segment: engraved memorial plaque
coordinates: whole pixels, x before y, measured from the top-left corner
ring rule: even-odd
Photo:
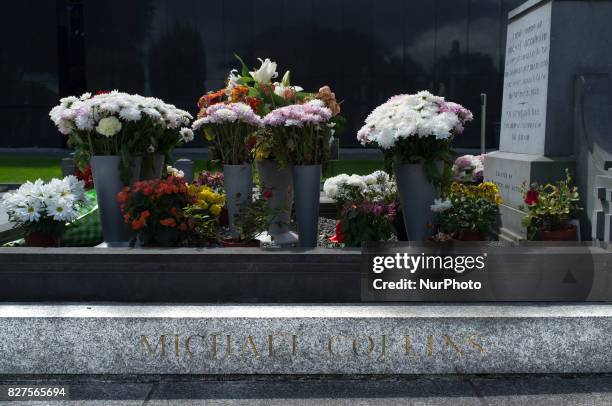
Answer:
[[[547,108],[551,14],[551,3],[549,2],[511,22],[508,26],[502,109],[500,147],[501,151],[518,153],[541,154],[545,153],[545,141]]]

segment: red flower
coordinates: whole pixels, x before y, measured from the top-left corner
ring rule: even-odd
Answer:
[[[269,190],[264,190],[263,195],[264,199],[269,200],[273,195],[272,191],[268,189]]]
[[[342,221],[338,220],[336,224],[335,231],[335,235],[329,238],[329,241],[339,244],[343,243],[344,239],[342,232]]]
[[[110,91],[104,90],[99,90],[95,92],[95,95],[101,95],[110,93]]]
[[[525,204],[530,205],[537,204],[539,201],[539,193],[537,190],[531,189],[529,190],[528,190],[524,198],[524,200]]]
[[[245,143],[245,148],[247,152],[247,153],[251,153],[252,150],[255,146],[257,141],[255,137],[254,136],[250,136],[247,140],[246,145]]]
[[[84,171],[82,171],[78,169],[76,169],[74,174],[77,178],[78,179],[84,182],[85,189],[89,189],[93,188],[93,181],[91,165],[87,165],[87,166]]]

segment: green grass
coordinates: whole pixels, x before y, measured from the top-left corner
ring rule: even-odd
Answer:
[[[33,156],[11,155],[0,155],[0,183],[22,183],[28,180],[33,181],[39,178],[46,180],[61,176],[60,157],[56,156]],[[330,162],[323,174],[324,178],[332,177],[341,173],[364,175],[383,168],[383,162],[370,160],[352,160],[344,161]],[[197,174],[206,168],[206,160],[195,160],[195,169]]]
[[[29,180],[33,181],[39,178],[45,180],[49,180],[54,177],[61,177],[61,168],[60,164],[61,158],[56,156],[33,156],[11,155],[0,155],[0,183],[22,183]]]

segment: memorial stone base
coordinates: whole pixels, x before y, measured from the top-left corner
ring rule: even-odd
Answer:
[[[556,182],[565,179],[565,170],[570,169],[570,175],[574,173],[575,163],[572,158],[558,157],[550,157],[539,155],[523,154],[497,151],[486,155],[485,162],[485,180],[495,183],[499,188],[504,202],[500,207],[500,237],[505,240],[522,240],[526,238],[526,230],[521,224],[524,213],[518,208],[524,204],[522,191],[523,181],[527,187],[534,182],[543,184]]]
[[[612,304],[534,304],[366,305],[173,305],[3,304],[0,308],[0,373],[5,374],[490,374],[523,373],[612,373]]]

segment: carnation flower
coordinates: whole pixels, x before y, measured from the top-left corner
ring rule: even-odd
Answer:
[[[100,120],[96,128],[97,132],[107,137],[111,137],[118,133],[121,130],[122,126],[121,122],[114,116],[109,116],[111,117],[106,117]]]

